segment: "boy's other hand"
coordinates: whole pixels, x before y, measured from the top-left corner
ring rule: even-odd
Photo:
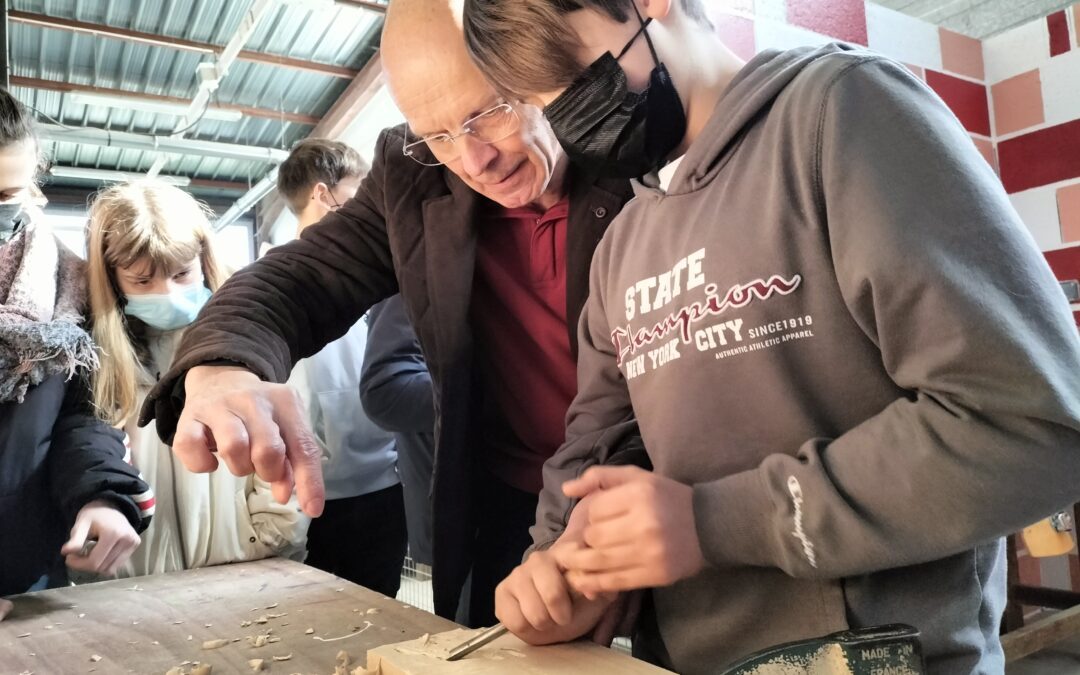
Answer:
[[[578,479],[566,482],[562,489],[568,497],[582,498],[591,495],[586,526],[581,536],[584,546],[569,546],[554,550],[557,565],[566,571],[566,578],[572,587],[590,599],[605,593],[666,586],[695,575],[704,567],[705,562],[695,524],[691,487],[657,474],[634,467],[596,467],[588,470]]]

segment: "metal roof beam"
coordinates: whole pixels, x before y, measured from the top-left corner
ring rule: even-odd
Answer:
[[[9,41],[10,37],[9,22],[9,4],[7,0],[0,0],[0,12],[2,12],[2,16],[0,16],[0,51],[0,84],[6,89],[10,89],[10,54]]]
[[[219,55],[224,51],[225,47],[221,46],[87,22],[20,11],[10,11],[9,16],[11,21],[30,25],[134,42],[147,45],[197,53]],[[360,72],[350,68],[242,49],[237,56],[237,60],[273,66],[344,79],[352,79]]]
[[[186,98],[130,91],[96,86],[17,76],[12,76],[11,85],[34,89],[67,93],[87,93],[142,100],[186,106],[192,101]],[[321,118],[297,113],[283,112],[262,108],[232,104],[211,104],[210,109],[239,112],[250,117],[283,121],[314,126],[320,122]]]

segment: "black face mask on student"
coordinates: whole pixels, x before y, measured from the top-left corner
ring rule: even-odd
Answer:
[[[573,163],[596,175],[617,178],[637,178],[661,167],[685,136],[687,123],[682,103],[666,68],[660,61],[646,29],[652,18],[645,22],[638,11],[641,28],[617,57],[608,52],[597,60],[564,92],[543,111],[558,139]],[[649,88],[640,93],[630,92],[625,73],[618,62],[643,33],[657,67],[651,72]]]

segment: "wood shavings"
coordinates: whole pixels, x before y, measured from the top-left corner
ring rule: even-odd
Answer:
[[[256,624],[264,624],[268,623],[269,620],[267,616],[264,615],[254,620],[255,625]]]
[[[152,645],[158,645],[160,644],[159,641],[155,641],[157,640],[151,642]]]
[[[349,634],[333,638],[324,638],[320,636],[317,636],[313,639],[324,642],[331,642],[345,639],[353,637],[365,631],[373,625],[370,621],[365,621],[365,626]]]
[[[17,638],[26,638],[31,636],[31,633],[25,633],[18,635]]]
[[[342,650],[337,653],[337,663],[335,666],[334,675],[349,675],[348,670],[352,662],[351,656],[347,651]]]
[[[266,606],[265,609],[269,610],[270,609],[274,609],[278,607],[280,603],[275,602],[275,603]]]
[[[132,621],[132,625],[139,625],[140,622],[136,620],[137,621]]]
[[[245,620],[240,623],[240,627],[244,628],[249,627],[252,625],[252,621],[248,620]]]
[[[165,675],[187,675],[182,667],[174,667],[167,671]]]
[[[379,614],[382,611],[377,608],[371,608],[365,613],[369,615]]]
[[[286,614],[288,613],[271,613],[265,616],[269,619],[276,619],[281,618],[288,615]]]
[[[264,659],[252,659],[247,662],[249,667],[255,672],[260,672],[266,669],[267,665]]]
[[[187,637],[187,641],[192,641],[193,639],[193,635],[188,635]]]
[[[126,588],[123,590],[128,591],[142,591],[145,589],[136,584],[130,588]]]
[[[212,675],[212,666],[208,664],[199,664],[191,670],[190,675]]]
[[[54,626],[50,625],[46,625],[44,628],[47,630],[53,630]]]
[[[293,656],[291,652],[290,654],[279,656],[277,655],[273,656],[273,660],[277,662],[282,662],[291,660]]]
[[[248,640],[252,647],[258,648],[267,645],[268,635],[259,635],[257,636],[248,637]]]
[[[267,644],[271,644],[276,643],[281,641],[281,638],[274,636],[276,637],[268,637],[267,642]]]
[[[184,621],[182,620],[177,620],[173,622],[173,625],[180,625],[184,623]],[[136,623],[138,622],[133,622]]]
[[[209,628],[210,628],[214,625],[210,623],[206,623],[205,625],[204,623],[204,627]]]
[[[90,656],[90,661],[96,663],[101,661],[102,657],[96,654]]]
[[[311,635],[315,632],[313,628],[309,628],[304,631],[304,633],[307,635]]]
[[[81,613],[77,615],[77,618],[81,619],[85,617],[86,616],[85,613]]]
[[[346,589],[342,588],[338,588],[334,590],[336,591],[334,592],[340,593],[344,591]]]
[[[202,642],[202,650],[211,650],[218,649],[225,646],[229,644],[229,640],[225,639],[215,639]]]

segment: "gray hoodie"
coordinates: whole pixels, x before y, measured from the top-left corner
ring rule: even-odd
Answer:
[[[732,82],[708,126],[684,157],[668,192],[643,185],[607,233],[593,260],[590,297],[581,322],[578,395],[568,414],[567,442],[546,466],[534,542],[545,547],[562,531],[570,505],[558,490],[563,481],[604,460],[592,448],[634,413],[656,472],[694,486],[695,524],[708,565],[699,576],[653,592],[659,628],[676,671],[710,673],[760,648],[850,628],[900,622],[919,627],[931,673],[1001,673],[1004,662],[997,634],[1006,595],[1003,536],[1077,500],[1080,495],[1080,342],[1062,292],[994,175],[954,116],[925,85],[896,63],[864,51],[833,44],[824,48],[762,53]]]

